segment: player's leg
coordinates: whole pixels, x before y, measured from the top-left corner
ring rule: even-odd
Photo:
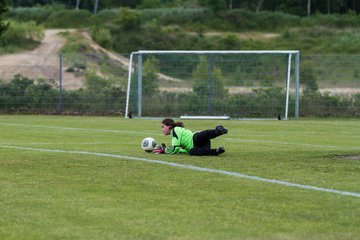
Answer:
[[[214,129],[206,130],[199,132],[195,133],[193,137],[194,146],[195,147],[189,151],[190,155],[195,155],[199,156],[208,155],[217,155],[221,154],[225,152],[225,150],[222,146],[217,149],[211,149],[211,143],[210,139],[213,139],[228,132],[229,131],[222,126],[220,125]]]
[[[207,147],[193,147],[189,152],[190,155],[199,156],[216,156],[225,152],[225,149],[222,147],[217,148],[219,149],[211,149]]]
[[[217,125],[215,129],[216,129],[219,135],[227,134],[228,133],[228,129],[225,128],[221,125]]]
[[[227,133],[228,131],[227,129],[220,125],[213,129],[209,130],[205,130],[200,132],[195,133],[194,138],[194,144],[195,146],[197,142],[200,146],[205,145],[202,143],[207,143],[209,139],[213,139],[219,136]]]

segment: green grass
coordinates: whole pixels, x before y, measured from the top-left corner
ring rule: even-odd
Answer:
[[[186,155],[157,155],[143,152],[139,146],[143,137],[152,136],[159,142],[169,142],[168,137],[161,135],[160,120],[128,119],[112,117],[36,116],[0,115],[0,239],[287,239],[360,239],[360,198],[332,193],[302,189],[214,173],[196,171],[152,162],[136,161],[126,156],[202,167],[209,169],[223,170],[318,187],[360,193],[360,161],[344,159],[340,156],[360,155],[360,122],[356,119],[333,119],[329,120],[307,119],[284,121],[185,121],[185,126],[195,131],[210,128],[220,123],[229,128],[229,134],[219,137],[212,142],[215,147],[223,145],[227,152],[218,157],[194,157]],[[125,156],[121,158],[70,152],[77,151]],[[50,152],[45,150],[65,150],[62,152]],[[24,149],[9,148],[4,146],[20,147]]]

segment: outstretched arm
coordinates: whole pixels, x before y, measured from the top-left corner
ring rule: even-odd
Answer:
[[[188,153],[188,151],[184,149],[179,146],[172,146],[174,145],[171,146],[166,148],[165,151],[166,154],[170,154],[183,153]]]

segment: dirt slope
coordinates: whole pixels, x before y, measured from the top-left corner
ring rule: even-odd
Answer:
[[[58,35],[58,33],[68,31],[73,32],[77,30],[57,29],[49,29],[45,31],[45,35],[39,47],[31,51],[25,51],[20,53],[1,55],[0,58],[0,79],[7,81],[13,79],[13,75],[20,74],[29,78],[34,79],[42,78],[49,79],[54,79],[59,83],[59,51],[67,41],[65,39]],[[90,47],[96,52],[106,53],[111,59],[119,63],[121,67],[128,69],[129,65],[129,60],[125,57],[108,51],[100,46],[92,40],[89,34],[83,30],[82,35],[88,42]],[[64,88],[69,89],[79,89],[83,84],[83,79],[77,75],[65,71],[66,66],[63,66],[62,77],[63,82],[62,83]],[[180,80],[172,78],[163,74],[159,74],[159,79],[170,81],[180,81]]]
[[[41,43],[39,47],[34,50],[14,54],[4,55],[0,56],[0,60],[1,66],[22,66],[45,65],[52,65],[57,64],[57,53],[60,48],[65,44],[65,40],[57,35],[62,30],[56,30],[46,30],[44,38]]]
[[[120,55],[112,53],[99,45],[93,41],[91,37],[88,33],[89,32],[82,32],[83,36],[87,39],[91,48],[95,50],[93,51],[105,53],[113,60],[116,61],[120,64],[123,66],[121,67],[128,69],[129,65],[129,59]],[[178,79],[159,73],[158,72],[158,76],[160,80],[163,80],[173,82],[180,82],[183,80]]]
[[[58,35],[58,33],[66,31],[75,31],[73,30],[50,29],[45,31],[44,37],[39,47],[31,51],[25,51],[20,53],[1,55],[0,58],[0,79],[7,81],[13,79],[13,75],[20,74],[29,78],[34,79],[42,78],[59,80],[59,50],[63,47],[66,42],[66,40]],[[63,77],[63,85],[70,89],[76,89],[82,86],[82,79],[73,74],[62,71]]]

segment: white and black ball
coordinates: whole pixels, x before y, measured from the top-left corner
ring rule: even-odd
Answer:
[[[156,142],[154,138],[150,137],[147,137],[142,140],[141,145],[142,149],[147,152],[152,152],[156,146]]]

